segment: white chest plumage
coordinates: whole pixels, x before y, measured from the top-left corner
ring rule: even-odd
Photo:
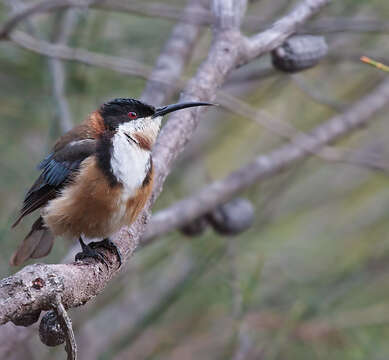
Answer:
[[[112,140],[111,168],[113,174],[119,182],[123,184],[124,189],[123,194],[123,200],[127,200],[135,195],[137,190],[141,187],[144,180],[150,168],[151,150],[140,146],[136,134],[142,134],[154,142],[158,134],[161,122],[161,117],[153,118],[149,117],[121,124],[119,127]]]
[[[123,200],[127,200],[132,197],[141,186],[148,172],[150,164],[150,151],[143,149],[137,145],[136,140],[124,132],[118,131],[113,138],[111,163],[112,173],[123,186]]]

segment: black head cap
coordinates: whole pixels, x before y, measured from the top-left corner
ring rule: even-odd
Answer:
[[[100,109],[100,113],[104,120],[105,125],[107,129],[114,130],[121,124],[132,120],[150,117],[155,118],[160,117],[175,111],[187,108],[201,106],[210,106],[215,104],[203,102],[184,102],[160,107],[156,108],[150,105],[143,103],[138,100],[127,98],[117,98],[102,105]]]
[[[124,122],[132,121],[132,118],[128,114],[132,113],[136,116],[133,118],[143,118],[151,116],[155,113],[156,109],[152,106],[141,102],[141,101],[129,98],[117,98],[103,104],[100,109],[100,113],[104,120],[105,124],[107,128],[115,129],[119,125]]]

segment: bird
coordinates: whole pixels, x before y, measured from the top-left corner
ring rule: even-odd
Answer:
[[[76,261],[91,257],[107,265],[106,257],[99,249],[104,248],[114,252],[118,257],[120,268],[121,262],[120,252],[110,237],[122,227],[133,223],[145,205],[152,192],[154,171],[151,151],[160,129],[163,116],[175,111],[192,107],[214,105],[206,102],[183,102],[160,107],[155,107],[133,98],[116,98],[103,104],[82,122],[60,137],[56,142],[51,153],[40,162],[37,168],[42,172],[26,194],[20,213],[11,228],[15,228],[23,218],[39,209],[40,213],[27,235],[11,257],[10,264],[17,266],[28,260],[44,257],[51,251],[56,236],[79,240],[82,251],[76,255]],[[101,241],[85,243],[88,239],[101,239]]]

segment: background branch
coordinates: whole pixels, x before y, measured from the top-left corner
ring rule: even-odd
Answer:
[[[389,101],[389,80],[386,80],[368,95],[353,105],[344,113],[330,119],[316,128],[307,135],[298,135],[291,142],[268,154],[260,156],[241,168],[233,172],[224,179],[215,182],[203,188],[199,193],[178,202],[169,208],[156,214],[152,219],[144,235],[142,243],[146,243],[155,237],[172,230],[180,227],[215,208],[219,205],[229,200],[246,188],[257,182],[267,178],[316,152],[325,145],[329,144],[353,130],[365,124],[375,113],[383,108]]]
[[[0,30],[0,38],[6,38],[16,26],[27,18],[37,14],[70,8],[70,7],[85,8],[89,7],[107,11],[113,11],[123,13],[136,14],[156,18],[162,18],[173,21],[182,19],[188,24],[202,26],[213,25],[213,14],[205,8],[194,8],[190,14],[185,14],[183,19],[182,9],[165,3],[116,0],[59,0],[55,1],[51,0],[43,0],[26,6],[8,19]],[[389,31],[389,22],[366,18],[326,17],[303,27],[299,32],[304,33],[314,33],[359,32],[385,32]],[[271,24],[264,22],[260,17],[248,15],[243,20],[243,28],[249,31],[254,32],[262,31],[269,28]]]
[[[152,103],[159,106],[167,102],[177,88],[177,85],[180,81],[181,75],[188,60],[193,51],[201,32],[200,26],[186,23],[186,19],[194,12],[206,9],[205,1],[190,0],[187,6],[181,15],[181,21],[175,26],[156,63],[153,70],[148,77],[148,81],[141,98],[147,103]]]
[[[65,80],[66,76],[65,71],[65,67],[62,61],[56,58],[48,58],[49,63],[49,67],[52,79],[53,92],[58,111],[58,116],[60,128],[62,133],[69,131],[74,125],[71,114],[69,104],[65,95]],[[71,36],[71,33],[76,23],[79,13],[73,9],[68,9],[65,13],[60,24],[57,28],[57,32],[53,37],[54,42],[58,44],[66,44]]]

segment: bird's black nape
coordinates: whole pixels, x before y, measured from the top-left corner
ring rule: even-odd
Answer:
[[[126,114],[130,112],[134,112],[137,114],[138,118],[142,118],[151,116],[155,113],[156,109],[152,106],[135,99],[127,98],[117,98],[105,103],[101,106],[100,111],[101,115],[105,118],[114,116],[118,116]]]

